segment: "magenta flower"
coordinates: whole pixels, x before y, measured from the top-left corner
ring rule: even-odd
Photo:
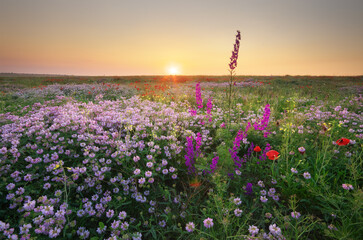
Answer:
[[[217,156],[212,159],[212,165],[211,163],[210,167],[212,174],[215,170],[218,163],[219,157],[220,156]]]
[[[194,150],[193,137],[193,136],[186,137],[187,142],[186,151],[187,154],[185,156],[185,163],[188,168],[188,170],[190,174],[195,173],[196,170],[194,165],[195,163],[195,158],[197,158],[199,156],[200,152],[201,142],[202,138],[199,132],[197,135],[195,139],[196,143],[196,146]]]
[[[195,89],[196,91],[196,102],[198,106],[198,108],[203,108],[203,102],[201,94],[200,84],[199,81],[196,85]]]
[[[350,184],[342,184],[342,186],[344,189],[350,191],[348,190],[353,190],[354,189],[352,185]]]

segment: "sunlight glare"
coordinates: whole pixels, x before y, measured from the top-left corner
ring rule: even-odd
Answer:
[[[176,66],[172,66],[168,68],[168,74],[172,75],[176,75],[180,73],[178,68]]]

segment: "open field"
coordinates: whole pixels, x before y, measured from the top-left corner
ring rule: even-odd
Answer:
[[[220,239],[359,239],[363,236],[362,199],[363,77],[257,76],[236,76],[234,84],[230,85],[228,76],[132,76],[125,77],[28,76],[0,76],[0,202],[0,236],[16,239]]]

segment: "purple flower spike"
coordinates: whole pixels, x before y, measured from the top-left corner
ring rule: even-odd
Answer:
[[[240,31],[237,31],[236,40],[234,46],[234,50],[232,51],[232,55],[230,59],[231,60],[229,66],[231,70],[234,70],[237,66],[237,62],[239,49],[241,36],[240,33]]]

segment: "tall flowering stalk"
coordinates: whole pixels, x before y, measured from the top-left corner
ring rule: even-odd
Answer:
[[[251,123],[249,122],[246,127],[244,132],[242,129],[239,130],[237,134],[233,143],[233,148],[231,149],[229,149],[229,151],[233,160],[235,164],[238,169],[241,168],[241,164],[242,160],[237,156],[241,143],[242,140],[247,138],[247,133],[251,126]]]
[[[201,94],[200,84],[199,81],[196,85],[195,89],[196,91],[196,102],[198,106],[199,109],[203,108],[203,102]]]
[[[267,128],[270,118],[270,112],[271,114],[270,106],[268,103],[265,107],[264,112],[262,119],[256,121],[253,126],[254,126],[254,129],[257,130],[263,131]],[[267,130],[264,133],[264,137],[267,137],[269,133]]]
[[[185,163],[188,168],[188,170],[190,174],[194,174],[196,173],[195,164],[195,159],[199,156],[201,152],[200,148],[201,146],[201,142],[202,138],[200,133],[197,133],[195,140],[196,144],[195,148],[194,150],[194,145],[193,140],[194,140],[193,136],[186,137],[187,142],[185,159]]]
[[[237,62],[239,49],[240,43],[241,38],[240,31],[237,31],[237,33],[233,51],[232,50],[232,55],[230,59],[229,68],[230,76],[229,85],[229,89],[230,90],[226,91],[228,102],[228,116],[229,126],[231,123],[231,106],[232,102],[233,86],[236,84],[232,81],[234,80],[235,72],[234,70],[237,66]]]
[[[213,99],[209,98],[207,103],[206,106],[206,110],[209,120],[210,123],[212,121],[211,112],[211,111],[213,107],[212,100]]]
[[[186,136],[187,143],[186,148],[185,163],[188,168],[188,170],[190,174],[195,173],[195,169],[194,165],[195,163],[194,158],[194,154],[193,137],[191,136],[187,137]]]

